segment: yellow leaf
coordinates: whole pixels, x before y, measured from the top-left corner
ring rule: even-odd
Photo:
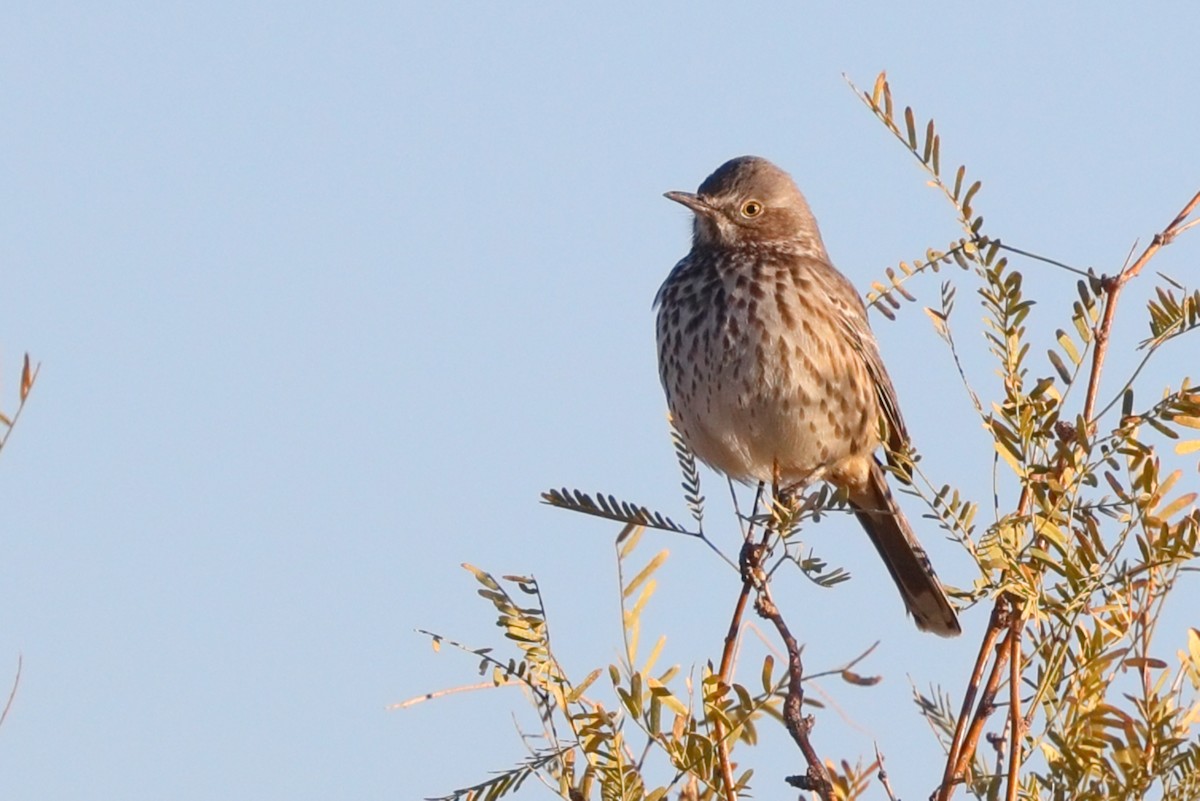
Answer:
[[[1193,687],[1200,689],[1200,630],[1193,628],[1188,629],[1188,654],[1179,653],[1181,662],[1185,662]]]
[[[621,546],[618,551],[619,559],[625,559],[636,546],[645,530],[645,527],[639,524],[627,523],[618,535],[616,540],[617,544]]]
[[[653,678],[647,677],[646,681],[650,688],[652,695],[678,715],[686,715],[688,711],[687,707],[676,697],[671,693],[669,689]]]
[[[924,310],[932,322],[938,334],[944,338],[947,336],[947,328],[944,315],[926,306]]]
[[[472,573],[478,582],[491,589],[497,591],[501,591],[499,584],[494,580],[490,574],[468,563],[462,563],[462,567]]]
[[[666,636],[661,634],[645,663],[643,669],[644,673],[649,674],[658,658],[666,641]]]
[[[1180,511],[1194,503],[1198,493],[1192,492],[1183,495],[1179,497],[1163,509],[1158,510],[1154,513],[1154,517],[1167,521]]]
[[[886,76],[886,72],[881,72],[877,77],[874,85],[871,97],[871,104],[877,108],[880,106],[881,100],[887,88]]]
[[[634,593],[641,583],[647,580],[654,571],[657,570],[669,555],[669,551],[664,549],[657,554],[625,587],[623,593],[623,597],[627,599]]]
[[[642,592],[631,608],[626,611],[633,620],[638,620],[645,605],[653,594],[656,589],[656,582],[652,578],[645,586]]]
[[[1124,666],[1139,669],[1145,668],[1152,669],[1166,669],[1167,663],[1160,659],[1149,657],[1132,657],[1124,661]]]
[[[576,702],[599,676],[601,672],[601,668],[596,668],[579,684],[572,689],[566,700],[569,704]]]
[[[1200,440],[1191,440],[1178,443],[1175,447],[1175,452],[1180,455],[1186,455],[1200,450]]]
[[[1023,471],[1016,455],[1005,442],[998,439],[994,444],[997,452],[1018,476],[1023,475]]]

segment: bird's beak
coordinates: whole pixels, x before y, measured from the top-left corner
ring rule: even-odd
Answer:
[[[670,191],[664,193],[664,197],[681,204],[685,206],[698,215],[710,215],[716,210],[697,195],[693,193],[678,191]]]

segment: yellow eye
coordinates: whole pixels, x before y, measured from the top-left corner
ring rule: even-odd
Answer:
[[[741,214],[747,218],[753,218],[758,216],[763,212],[764,208],[762,203],[756,200],[748,200],[743,205],[741,209]]]

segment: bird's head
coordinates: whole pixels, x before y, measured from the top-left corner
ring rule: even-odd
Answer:
[[[729,247],[757,243],[793,243],[807,245],[823,254],[824,249],[816,222],[804,197],[788,174],[764,158],[744,156],[726,162],[708,177],[695,192],[668,191],[664,196],[689,208],[695,213],[694,240],[696,245]]]

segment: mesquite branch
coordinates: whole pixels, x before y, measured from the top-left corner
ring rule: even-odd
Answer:
[[[1009,746],[1007,780],[1007,799],[1016,798],[1025,726],[1020,712],[1021,638],[1027,616],[1013,597],[1002,595],[997,598],[966,690],[948,755],[942,782],[932,797],[938,801],[949,801],[957,784],[962,782],[975,751],[985,722],[995,708],[995,700],[1006,662],[1009,666],[1010,707],[1008,713]],[[1096,428],[1095,407],[1118,300],[1124,286],[1141,272],[1153,256],[1182,233],[1200,222],[1189,219],[1200,204],[1199,191],[1151,242],[1137,258],[1118,273],[1101,279],[1104,295],[1104,306],[1101,318],[1094,331],[1095,341],[1082,415],[1091,431]],[[1028,515],[1031,495],[1027,486],[1022,492],[1017,511],[1018,518]],[[989,677],[976,705],[980,682],[985,671]],[[996,645],[1001,634],[1006,636]],[[991,659],[990,672],[986,667]]]

